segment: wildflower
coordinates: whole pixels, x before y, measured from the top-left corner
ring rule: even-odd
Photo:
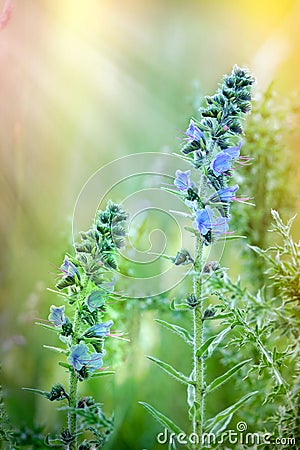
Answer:
[[[207,235],[209,232],[213,232],[217,236],[224,233],[228,230],[228,223],[227,223],[229,219],[225,217],[219,216],[216,218],[214,218],[213,212],[210,208],[206,208],[201,210],[196,211],[196,218],[195,222],[198,229],[203,236]]]
[[[113,322],[112,320],[108,320],[110,321],[103,322],[99,324],[94,325],[87,330],[86,331],[84,334],[84,336],[89,338],[98,337],[102,338],[109,335],[110,333],[110,328],[113,324]]]
[[[64,261],[60,268],[60,269],[62,273],[62,278],[56,285],[58,289],[63,289],[66,287],[74,285],[74,284],[80,280],[80,275],[75,265],[71,262],[69,260],[66,256],[64,260]]]
[[[90,312],[92,312],[103,307],[105,303],[105,296],[103,290],[98,290],[95,290],[90,293],[87,299],[87,305]]]
[[[188,128],[186,132],[187,137],[188,135],[189,142],[196,141],[200,141],[200,139],[204,137],[203,133],[200,130],[195,124],[193,120],[191,120]]]
[[[224,151],[220,151],[215,157],[212,161],[210,167],[212,170],[215,176],[217,177],[231,169],[232,163],[232,156]]]
[[[89,351],[88,347],[84,344],[78,344],[71,347],[70,354],[68,358],[68,362],[73,366],[74,370],[79,371],[84,367],[88,367],[92,371],[100,368],[103,364],[102,358],[104,354],[98,353],[94,353],[89,355],[88,351]]]
[[[74,277],[76,274],[78,277],[79,273],[76,267],[73,263],[69,261],[67,257],[65,257],[64,261],[60,268],[63,274],[66,276]]]
[[[206,144],[204,135],[199,128],[195,125],[194,121],[191,120],[188,128],[186,132],[187,137],[188,141],[183,148],[182,151],[184,154],[188,154],[195,151],[199,150],[200,148],[205,149],[205,144]]]
[[[231,202],[237,200],[235,196],[235,192],[238,190],[239,186],[236,184],[237,185],[229,186],[229,187],[218,190],[216,193],[209,197],[208,201],[212,201]]]
[[[240,151],[242,144],[242,142],[240,141],[237,146],[230,147],[222,150],[232,158],[230,159],[237,159],[240,155]]]
[[[176,177],[174,181],[175,186],[181,191],[185,194],[188,190],[193,188],[194,184],[191,180],[190,178],[191,172],[192,171],[188,170],[186,172],[178,170],[177,170],[175,176],[176,174]]]
[[[108,294],[113,292],[116,280],[115,276],[112,281],[108,282],[101,283],[99,286],[99,289],[92,291],[89,295],[87,299],[87,305],[90,312],[92,312],[97,309],[101,309],[104,305],[105,301],[107,298]]]
[[[57,327],[61,326],[67,322],[67,319],[64,313],[65,307],[66,306],[56,307],[55,305],[51,305],[50,309],[50,313],[48,317],[48,320],[53,323],[53,325]]]

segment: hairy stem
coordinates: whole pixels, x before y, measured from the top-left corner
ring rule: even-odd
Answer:
[[[78,379],[74,369],[70,370],[69,389],[69,408],[76,408],[77,404],[77,397]],[[72,450],[77,450],[77,416],[69,410],[68,415],[68,428],[71,435],[74,436],[74,441],[70,444],[69,449]],[[80,305],[78,301],[76,307],[74,316],[73,329],[72,345],[77,344],[77,340],[80,323]]]
[[[202,288],[202,277],[201,279],[202,265],[203,243],[199,235],[197,239],[195,247],[195,257],[194,268],[196,273],[194,276],[194,294],[197,300],[198,304],[193,310],[193,339],[194,343],[193,348],[193,365],[195,380],[195,404],[193,420],[193,432],[197,434],[201,440],[203,430],[204,414],[204,362],[203,358],[197,356],[197,351],[203,343],[204,338],[203,329],[203,323],[202,319],[203,313],[203,302],[201,298]]]

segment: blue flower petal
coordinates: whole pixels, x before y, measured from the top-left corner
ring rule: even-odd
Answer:
[[[176,175],[174,182],[175,185],[180,191],[185,192],[190,188],[191,188],[195,185],[194,184],[190,179],[191,171],[189,170],[185,172],[183,171],[177,170],[175,175]]]
[[[220,151],[215,157],[212,161],[210,166],[215,176],[218,176],[227,171],[231,168],[232,157],[227,153],[223,151]]]
[[[56,307],[55,305],[51,305],[50,309],[50,313],[48,317],[48,320],[53,323],[54,326],[59,327],[57,326],[62,326],[65,322],[66,324],[66,317],[64,313],[65,307],[66,306]]]

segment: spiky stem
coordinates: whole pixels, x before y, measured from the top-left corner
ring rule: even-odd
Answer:
[[[69,387],[69,408],[76,408],[77,404],[77,400],[78,380],[76,373],[74,369],[70,370]],[[71,436],[74,436],[74,441],[70,444],[69,449],[72,450],[77,450],[77,418],[76,414],[69,410],[68,415],[68,428]],[[73,345],[77,344],[77,338],[80,326],[80,303],[78,300],[76,307],[74,315],[73,329],[72,344]]]
[[[197,356],[197,351],[203,343],[204,337],[202,316],[203,318],[203,302],[201,297],[202,291],[202,281],[201,277],[203,248],[203,243],[199,235],[196,241],[195,250],[195,260],[194,264],[195,274],[193,282],[194,282],[194,294],[197,300],[197,306],[193,310],[193,365],[195,380],[195,404],[193,420],[193,431],[201,439],[203,430],[204,414],[204,362],[203,358]]]

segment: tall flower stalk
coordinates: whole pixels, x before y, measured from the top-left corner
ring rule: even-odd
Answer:
[[[51,305],[47,323],[38,323],[42,326],[57,333],[62,346],[57,347],[49,346],[44,347],[59,353],[66,358],[58,364],[69,372],[69,385],[67,389],[60,383],[55,384],[49,392],[33,389],[29,390],[41,395],[52,401],[66,401],[66,406],[62,407],[67,413],[67,427],[54,439],[47,437],[46,441],[48,445],[62,445],[69,450],[84,450],[100,448],[106,441],[112,430],[112,418],[106,418],[100,405],[91,397],[80,398],[78,394],[78,384],[91,378],[112,374],[112,371],[102,370],[106,339],[111,336],[121,336],[112,332],[113,320],[103,320],[108,311],[108,300],[114,297],[114,289],[115,279],[112,275],[112,271],[118,268],[116,258],[117,250],[124,245],[126,214],[119,205],[109,202],[105,211],[98,211],[93,226],[86,232],[81,234],[81,241],[75,244],[75,256],[67,254],[60,268],[59,280],[56,285],[57,290],[52,291],[64,298],[66,304],[59,306]],[[93,438],[88,441],[84,439],[84,433],[87,429],[92,433]],[[66,307],[70,313],[66,313]]]
[[[205,261],[206,249],[221,239],[234,238],[229,231],[230,211],[231,203],[235,201],[245,201],[249,199],[235,196],[240,186],[230,183],[236,169],[249,163],[250,159],[241,155],[243,129],[242,120],[251,110],[251,93],[255,78],[246,70],[235,66],[231,74],[225,76],[215,95],[205,98],[206,106],[200,109],[200,116],[198,120],[192,119],[187,130],[181,157],[193,166],[199,174],[197,181],[192,179],[191,170],[184,171],[176,170],[174,184],[177,189],[167,189],[183,199],[190,211],[189,215],[193,226],[186,228],[195,236],[195,247],[193,259],[185,248],[179,252],[183,264],[193,263],[193,293],[188,295],[185,302],[174,306],[178,309],[190,308],[193,318],[193,328],[191,336],[187,330],[160,320],[159,323],[183,337],[193,348],[193,369],[191,375],[187,377],[169,365],[152,357],[148,357],[164,370],[188,386],[189,417],[191,418],[194,435],[201,439],[204,432],[208,430],[208,423],[205,419],[205,398],[207,391],[205,380],[205,358],[207,352],[211,353],[220,342],[225,334],[225,329],[218,335],[205,340],[205,324],[207,319],[214,314],[212,308],[205,308],[207,293],[204,287],[205,275],[217,267],[216,263]],[[162,424],[176,435],[182,431],[172,421],[149,405],[143,402],[144,407]],[[250,397],[238,401],[239,406]],[[192,448],[199,448],[196,441]],[[234,408],[227,413],[229,418]],[[210,430],[215,425],[211,421]]]

